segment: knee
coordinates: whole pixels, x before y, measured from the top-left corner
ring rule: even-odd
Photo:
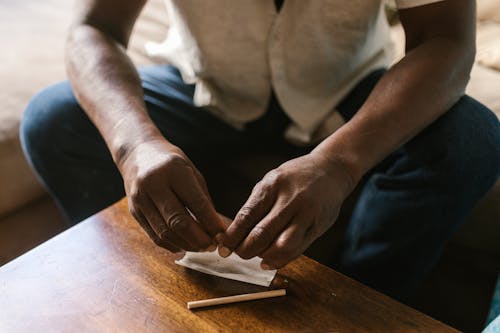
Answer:
[[[33,97],[27,106],[23,114],[20,129],[20,137],[23,148],[25,152],[30,159],[53,155],[59,145],[69,141],[67,130],[75,120],[74,118],[79,117],[79,113],[83,113],[80,108],[73,94],[69,83],[63,82],[47,88],[43,90]]]
[[[456,141],[457,147],[451,155],[453,159],[452,163],[456,163],[461,166],[460,170],[463,175],[471,177],[481,182],[481,179],[485,182],[493,184],[497,180],[500,174],[500,124],[496,115],[490,110],[482,104],[470,97],[464,96],[450,111],[450,116],[456,118],[452,120],[451,125],[452,128],[450,137]]]
[[[485,106],[468,96],[464,96],[444,115],[418,136],[418,151],[426,150],[433,151],[436,157],[435,166],[444,179],[448,179],[459,190],[468,184],[473,186],[478,190],[483,193],[489,189],[498,178],[500,174],[500,124],[496,115]]]

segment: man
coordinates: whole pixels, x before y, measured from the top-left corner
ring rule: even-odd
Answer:
[[[399,13],[406,35],[406,57],[385,72],[390,60],[386,47],[388,32],[381,1],[369,0],[274,1],[194,0],[167,0],[170,28],[162,53],[174,66],[154,66],[137,72],[125,53],[132,27],[146,0],[85,0],[70,34],[67,47],[67,65],[70,81],[48,88],[33,99],[26,111],[22,126],[22,142],[30,161],[73,224],[122,197],[124,184],[131,212],[155,243],[169,250],[214,250],[217,244],[222,257],[234,251],[244,258],[263,257],[263,269],[280,268],[304,252],[310,244],[332,226],[344,201],[357,185],[362,190],[348,227],[338,269],[396,298],[408,297],[436,261],[446,240],[498,177],[500,169],[500,139],[498,119],[485,107],[464,94],[475,51],[475,4],[473,0],[398,0]],[[219,218],[198,165],[215,161],[222,169],[229,157],[251,151],[288,153],[289,160],[263,177],[228,228]]]

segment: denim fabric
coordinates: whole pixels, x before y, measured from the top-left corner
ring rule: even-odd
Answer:
[[[497,323],[495,324],[491,324],[492,328],[496,327],[497,331],[496,332],[500,332],[500,276],[499,274],[497,281],[495,289],[493,295],[491,303],[491,307],[490,310],[486,323],[488,325],[494,321]],[[494,329],[492,332],[495,332]]]
[[[389,156],[364,177],[362,190],[348,227],[338,269],[344,273],[396,298],[403,299],[411,293],[437,260],[445,243],[478,201],[500,176],[500,127],[496,116],[485,107],[470,97],[464,96],[444,115],[406,144]],[[48,88],[34,97],[26,109],[21,127],[21,139],[25,153],[44,184],[66,214],[72,225],[120,199],[124,194],[122,180],[100,135],[78,104],[67,81]],[[144,68],[140,72],[149,115],[168,140],[182,148],[195,164],[216,160],[223,168],[226,160],[237,155],[259,152],[285,154],[291,158],[307,153],[312,147],[303,148],[294,146],[283,139],[283,133],[289,123],[274,95],[269,103],[268,112],[262,117],[240,130],[229,127],[206,110],[193,106],[194,87],[183,83],[177,70],[170,66],[163,65]],[[385,71],[377,70],[361,81],[337,107],[347,121],[355,114]]]

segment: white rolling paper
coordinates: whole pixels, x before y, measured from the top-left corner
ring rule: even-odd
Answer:
[[[174,262],[177,264],[183,266],[208,274],[225,278],[249,283],[268,287],[276,275],[277,270],[265,270],[261,269],[260,264],[263,259],[256,257],[249,260],[245,260],[233,253],[228,258],[223,258],[219,256],[217,250],[211,252],[187,252],[183,258]]]

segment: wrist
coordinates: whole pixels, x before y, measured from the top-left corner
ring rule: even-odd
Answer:
[[[325,150],[318,146],[318,147],[311,151],[310,155],[317,160],[322,161],[323,168],[328,175],[336,179],[340,179],[343,186],[341,188],[346,198],[351,193],[359,182],[362,176],[358,166],[345,156],[338,154],[333,154],[330,152]]]
[[[329,161],[332,166],[338,166],[344,170],[350,177],[356,186],[360,179],[384,157],[380,150],[382,140],[378,139],[374,139],[370,131],[364,128],[362,121],[353,119],[320,143],[312,152],[321,156]]]
[[[119,122],[113,129],[113,134],[109,145],[113,160],[119,169],[121,170],[128,158],[136,149],[139,146],[149,142],[162,141],[166,141],[159,130],[154,125],[144,124],[136,128],[130,128],[130,126],[122,126]]]

